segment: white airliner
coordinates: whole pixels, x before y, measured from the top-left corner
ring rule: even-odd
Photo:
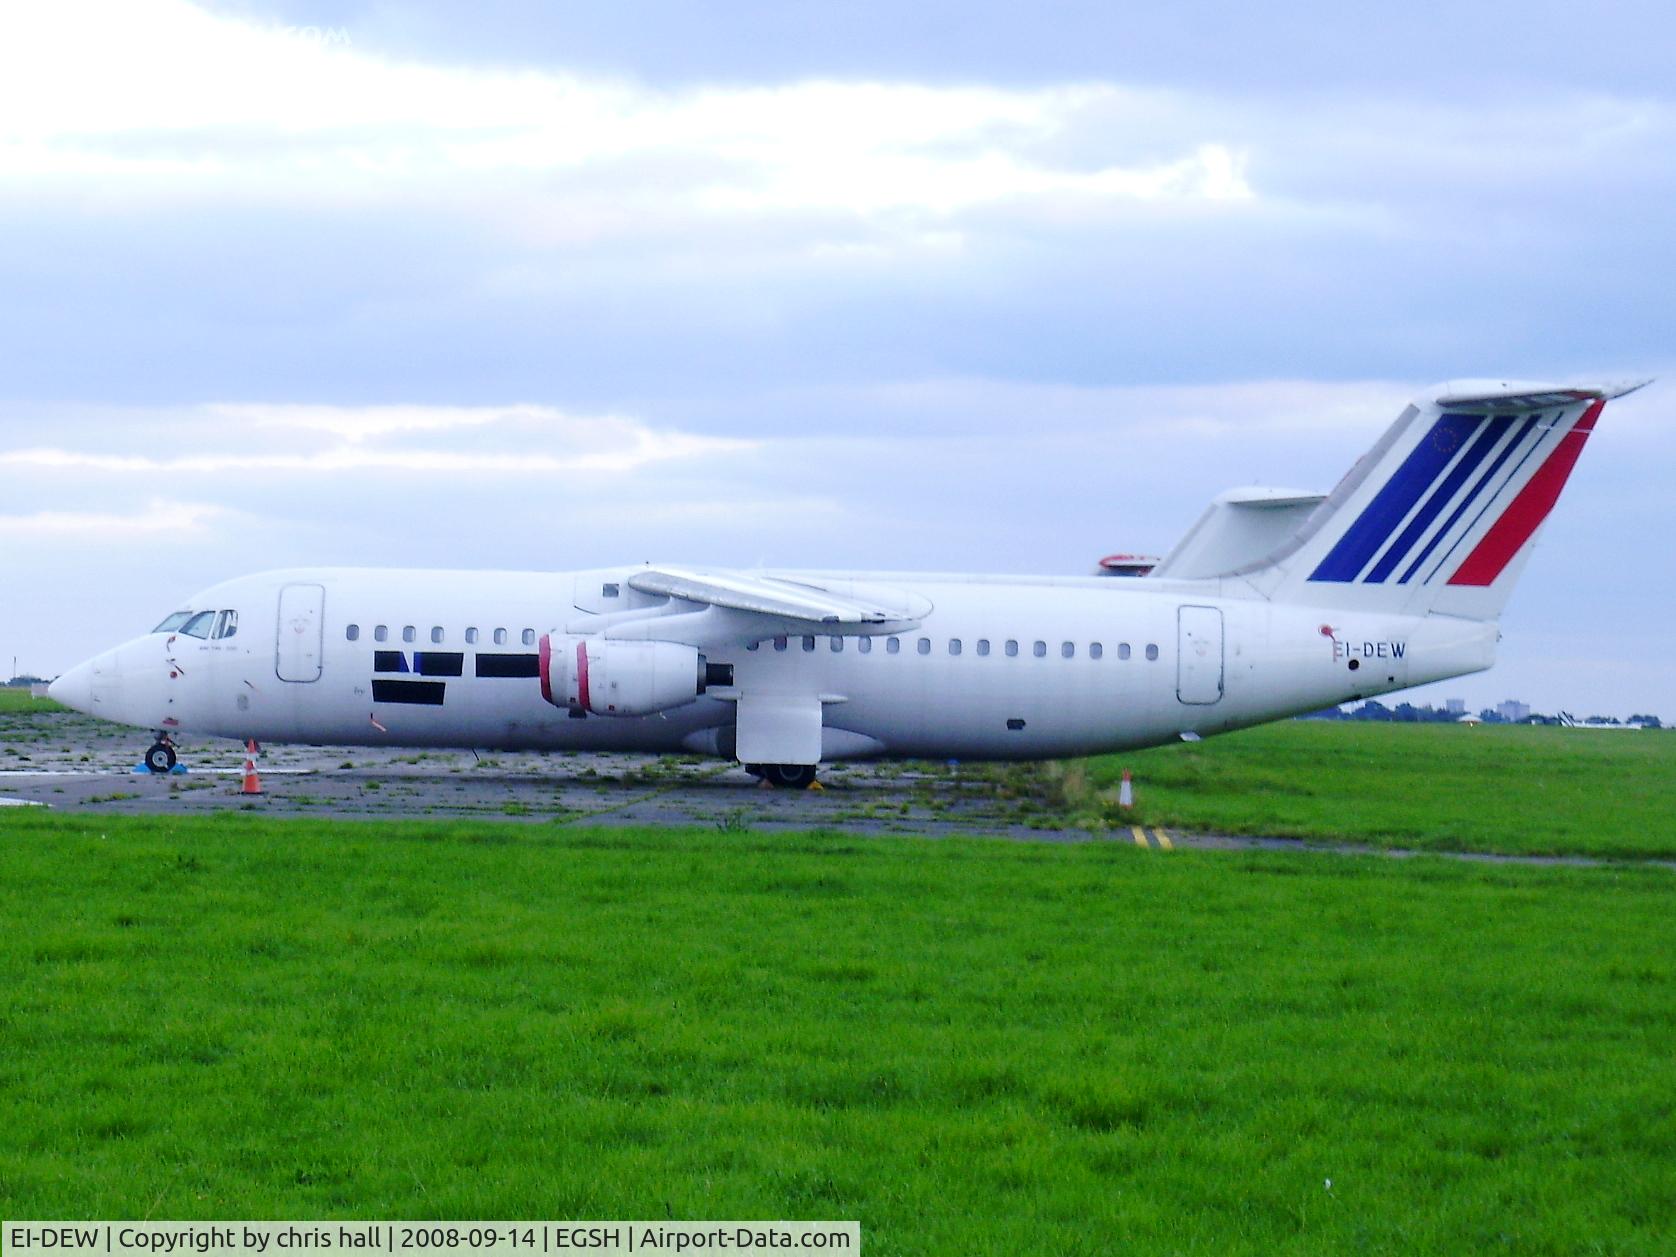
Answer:
[[[1562,727],[1573,729],[1596,731],[1639,731],[1647,728],[1643,723],[1634,721],[1615,723],[1594,718],[1578,720],[1570,713],[1561,710],[1557,716]]]
[[[183,734],[326,744],[688,752],[734,758],[777,786],[807,786],[821,761],[874,756],[1003,759],[1074,756],[1209,735],[1491,667],[1505,601],[1605,402],[1640,385],[1560,386],[1475,381],[1441,386],[1410,405],[1330,495],[1241,489],[1220,496],[1175,549],[1145,575],[1127,578],[707,570],[648,565],[562,573],[299,569],[253,575],[208,588],[148,633],[76,667],[52,684],[50,695],[77,710],[157,733],[146,762],[156,772],[174,766],[173,740]]]

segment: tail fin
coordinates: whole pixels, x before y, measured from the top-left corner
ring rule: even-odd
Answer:
[[[1529,555],[1535,535],[1553,507],[1607,400],[1635,390],[1642,384],[1569,387],[1475,381],[1441,386],[1434,401],[1414,401],[1281,550],[1239,573],[1272,600],[1419,615],[1432,611],[1484,621],[1498,617]]]

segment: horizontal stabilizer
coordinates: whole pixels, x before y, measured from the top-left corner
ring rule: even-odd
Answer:
[[[1502,382],[1487,380],[1464,380],[1445,383],[1436,404],[1445,409],[1467,408],[1486,413],[1517,413],[1564,407],[1580,401],[1609,400],[1629,394],[1645,386],[1650,380],[1581,386],[1560,386],[1521,382]]]

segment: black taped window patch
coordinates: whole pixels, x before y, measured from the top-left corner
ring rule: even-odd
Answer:
[[[423,651],[414,653],[414,671],[423,676],[460,677],[463,673],[464,653],[452,652]]]
[[[409,672],[405,654],[400,651],[379,650],[374,653],[374,672],[405,673]]]
[[[415,705],[442,706],[446,687],[445,682],[414,681],[374,679],[372,685],[374,702]]]
[[[476,676],[483,678],[533,678],[539,676],[539,654],[480,654],[476,656]]]

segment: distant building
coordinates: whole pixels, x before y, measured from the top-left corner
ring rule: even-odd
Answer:
[[[1510,699],[1498,704],[1495,710],[1502,719],[1510,723],[1521,723],[1529,718],[1531,711],[1529,704]]]
[[[1461,698],[1446,698],[1445,703],[1445,711],[1450,715],[1456,717],[1466,714],[1466,701]]]

